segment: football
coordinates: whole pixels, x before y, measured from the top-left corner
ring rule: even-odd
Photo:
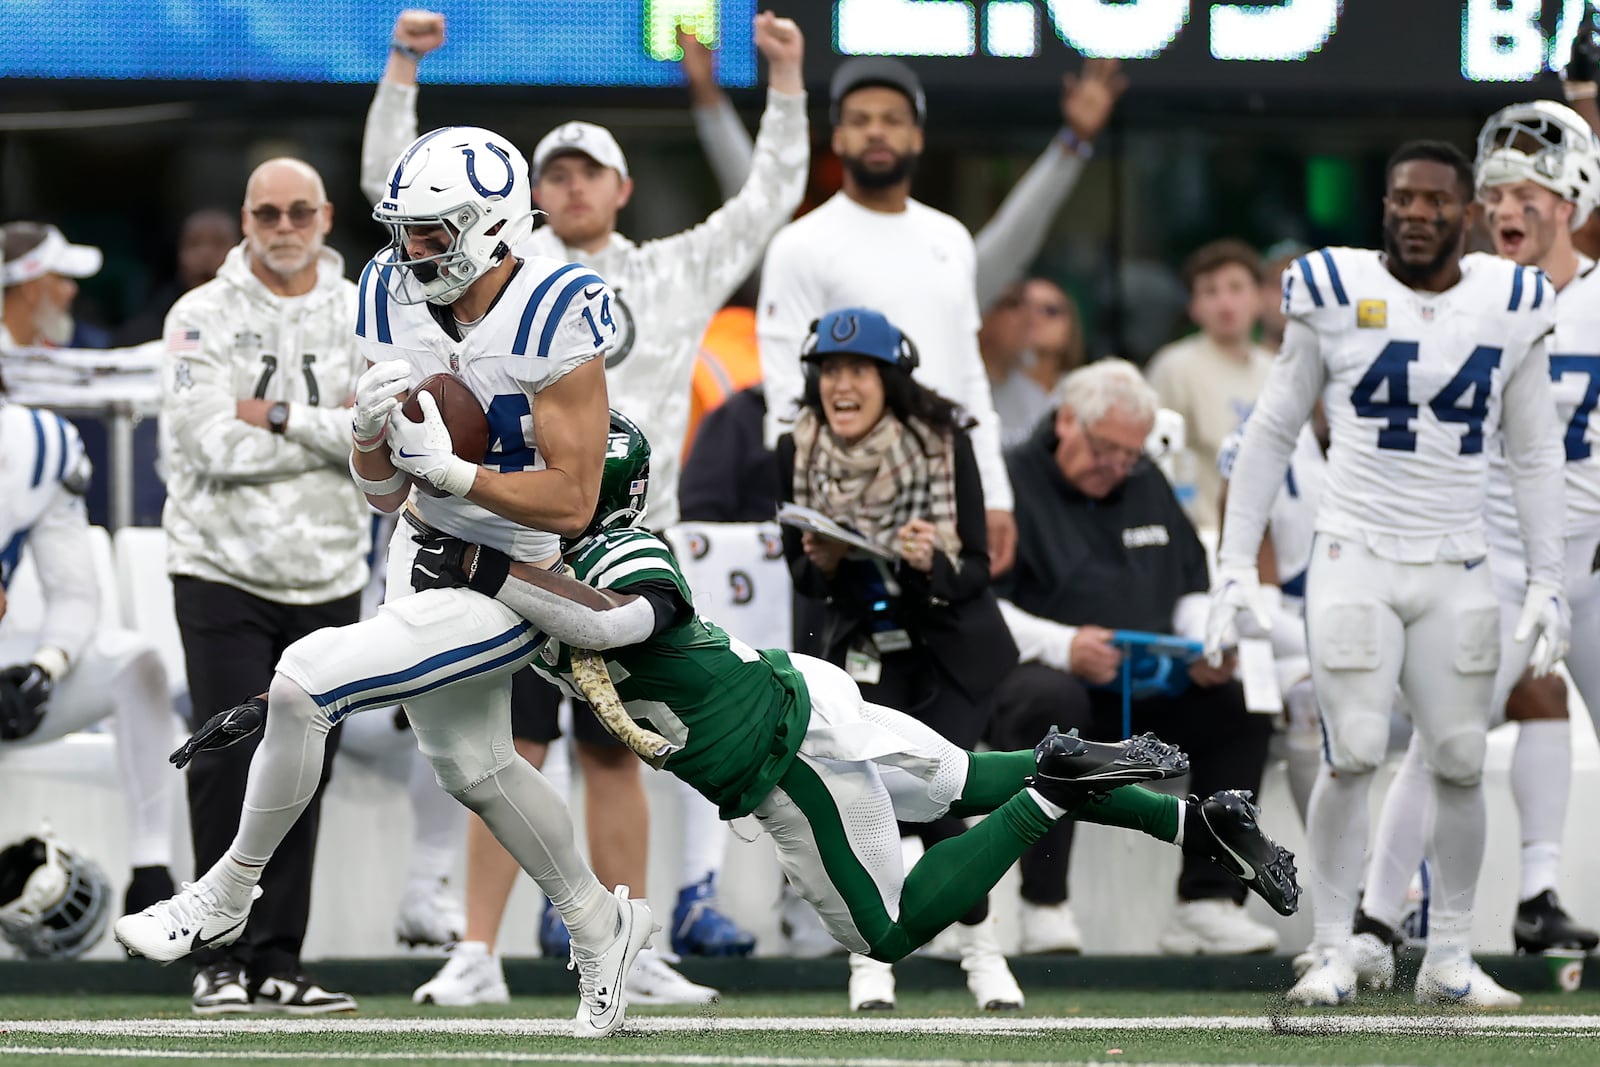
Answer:
[[[481,463],[489,446],[489,429],[484,411],[466,383],[455,374],[439,373],[424,379],[408,396],[401,410],[402,415],[414,422],[424,421],[419,396],[423,392],[432,394],[451,438],[452,450],[456,456],[474,464]],[[446,494],[417,478],[410,479],[422,493],[441,498]]]

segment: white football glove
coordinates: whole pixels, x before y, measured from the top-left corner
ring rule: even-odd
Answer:
[[[365,452],[373,451],[383,443],[387,431],[390,414],[400,406],[399,396],[407,391],[411,374],[410,366],[403,360],[387,360],[372,365],[359,378],[356,385],[352,431],[356,449]]]
[[[1566,653],[1570,639],[1571,621],[1570,609],[1560,588],[1544,582],[1534,581],[1529,584],[1513,640],[1520,644],[1538,632],[1530,663],[1534,677],[1542,677],[1550,673]]]
[[[1205,631],[1205,657],[1210,666],[1221,667],[1226,650],[1237,646],[1241,628],[1241,614],[1248,614],[1244,627],[1254,626],[1254,630],[1263,634],[1270,632],[1272,626],[1270,604],[1260,585],[1255,567],[1237,568],[1224,567],[1220,569],[1212,591]]]
[[[479,467],[454,455],[449,431],[438,410],[436,401],[430,393],[422,392],[418,398],[424,417],[422,423],[413,422],[397,407],[393,409],[389,420],[388,441],[393,465],[398,469],[421,479],[446,494],[463,497],[472,489]]]

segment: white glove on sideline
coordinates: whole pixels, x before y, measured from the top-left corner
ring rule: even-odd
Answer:
[[[355,447],[362,452],[372,452],[384,442],[390,414],[400,406],[399,396],[407,391],[411,374],[409,365],[403,360],[387,360],[372,365],[358,379],[355,390],[355,402],[352,426]]]
[[[425,419],[421,423],[411,422],[398,407],[393,409],[389,421],[388,439],[393,466],[423,480],[435,488],[449,495],[464,496],[471,491],[479,467],[454,455],[449,431],[440,414],[434,396],[424,391],[418,398]]]
[[[1212,591],[1205,632],[1205,653],[1207,661],[1213,667],[1221,667],[1226,649],[1236,646],[1239,639],[1241,614],[1248,614],[1247,626],[1253,623],[1255,629],[1264,635],[1272,629],[1271,606],[1260,585],[1256,569],[1252,568],[1221,568]]]
[[[1566,653],[1570,639],[1571,625],[1570,609],[1562,590],[1547,583],[1534,581],[1529,584],[1514,637],[1519,644],[1538,632],[1530,663],[1534,677],[1542,677],[1550,673]]]

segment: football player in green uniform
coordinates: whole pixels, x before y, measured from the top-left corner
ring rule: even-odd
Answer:
[[[1295,912],[1298,893],[1292,855],[1263,834],[1248,796],[1233,791],[1186,801],[1132,785],[1186,772],[1184,754],[1149,735],[1109,745],[1051,732],[1033,751],[968,753],[899,711],[864,702],[854,681],[835,665],[781,650],[753,650],[695,612],[691,590],[666,542],[639,526],[648,483],[649,445],[631,422],[614,413],[596,518],[582,535],[565,543],[563,574],[512,562],[504,554],[447,537],[423,539],[412,571],[415,588],[464,586],[498,600],[526,618],[545,636],[530,665],[578,699],[591,697],[574,667],[574,650],[600,650],[623,709],[655,742],[639,754],[686,781],[719,806],[724,820],[752,818],[773,838],[783,870],[845,948],[886,961],[899,960],[954,921],[987,892],[1058,817],[1135,829],[1211,856],[1283,915]],[[903,871],[896,820],[927,821],[947,813],[992,816],[955,838],[932,847],[909,872]]]

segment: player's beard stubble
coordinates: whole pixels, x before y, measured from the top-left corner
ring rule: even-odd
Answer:
[[[858,185],[868,189],[880,189],[892,187],[910,179],[914,173],[920,158],[916,153],[895,154],[893,163],[886,167],[875,168],[866,163],[863,156],[841,155],[841,163]]]
[[[1466,223],[1465,214],[1451,220],[1442,215],[1437,215],[1425,224],[1438,241],[1431,256],[1422,261],[1404,258],[1401,231],[1415,225],[1393,216],[1384,219],[1384,247],[1391,271],[1399,280],[1414,287],[1434,278],[1452,261],[1459,258],[1463,252]]]

